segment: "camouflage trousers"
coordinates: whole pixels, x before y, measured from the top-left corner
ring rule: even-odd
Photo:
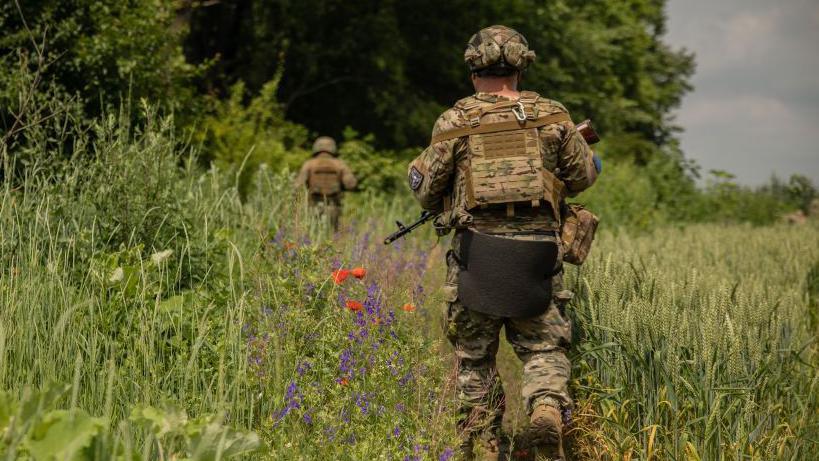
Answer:
[[[334,197],[323,197],[319,195],[311,195],[310,200],[310,205],[317,214],[326,218],[334,231],[338,231],[340,218],[342,207],[340,198]]]
[[[571,323],[563,310],[572,294],[563,290],[561,273],[552,278],[553,297],[543,314],[528,318],[507,318],[490,315],[471,310],[460,303],[457,296],[457,283],[459,271],[457,242],[453,240],[454,248],[447,253],[447,281],[444,291],[448,301],[447,324],[447,337],[454,347],[458,361],[457,386],[459,405],[459,432],[464,440],[479,438],[486,440],[498,439],[506,400],[496,365],[500,330],[505,327],[506,338],[523,364],[522,395],[528,414],[541,403],[568,410],[573,404],[568,392],[571,365],[566,355],[571,339]]]

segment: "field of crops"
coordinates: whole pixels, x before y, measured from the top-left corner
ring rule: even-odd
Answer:
[[[62,164],[31,165],[25,185],[0,191],[0,451],[6,459],[296,459],[451,459],[455,445],[452,362],[442,334],[443,307],[438,290],[442,276],[442,246],[428,229],[388,248],[380,244],[393,219],[417,213],[407,199],[364,195],[350,198],[343,231],[332,237],[289,184],[288,176],[261,169],[248,195],[239,199],[235,175],[178,163],[178,141],[169,127],[142,134],[111,120],[97,127],[90,157]],[[799,226],[698,225],[631,235],[606,222],[590,261],[567,275],[575,297],[574,391],[577,401],[570,430],[574,459],[649,460],[810,460],[819,450],[819,358],[816,341],[819,330],[819,226],[815,223]],[[499,360],[510,397],[516,394],[519,364],[507,348]],[[514,406],[506,419],[512,433],[524,419]]]

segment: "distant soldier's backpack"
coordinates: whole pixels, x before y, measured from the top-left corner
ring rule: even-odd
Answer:
[[[331,196],[339,194],[342,189],[342,185],[341,172],[334,160],[329,158],[325,159],[319,158],[314,160],[314,163],[308,174],[308,188],[310,193],[318,195]]]

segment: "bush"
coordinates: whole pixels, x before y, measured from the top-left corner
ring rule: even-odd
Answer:
[[[95,115],[106,109],[119,106],[120,100],[145,98],[188,113],[194,102],[193,80],[203,67],[187,63],[182,52],[181,38],[185,31],[176,24],[175,6],[171,2],[143,0],[125,2],[114,0],[81,0],[69,2],[45,0],[19,1],[20,12],[15,1],[4,2],[0,8],[0,28],[5,32],[0,42],[0,56],[21,54],[32,57],[43,56],[42,81],[58,85],[66,94],[79,95],[89,115]]]

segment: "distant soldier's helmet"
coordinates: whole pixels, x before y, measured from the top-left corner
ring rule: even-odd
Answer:
[[[322,136],[317,138],[313,144],[312,151],[313,154],[317,154],[321,152],[327,152],[336,156],[337,152],[337,146],[335,141],[333,138],[326,136]]]
[[[505,69],[523,71],[535,58],[535,52],[528,49],[528,43],[523,35],[511,28],[500,25],[495,25],[482,29],[471,37],[464,53],[464,59],[472,73],[490,69]]]

